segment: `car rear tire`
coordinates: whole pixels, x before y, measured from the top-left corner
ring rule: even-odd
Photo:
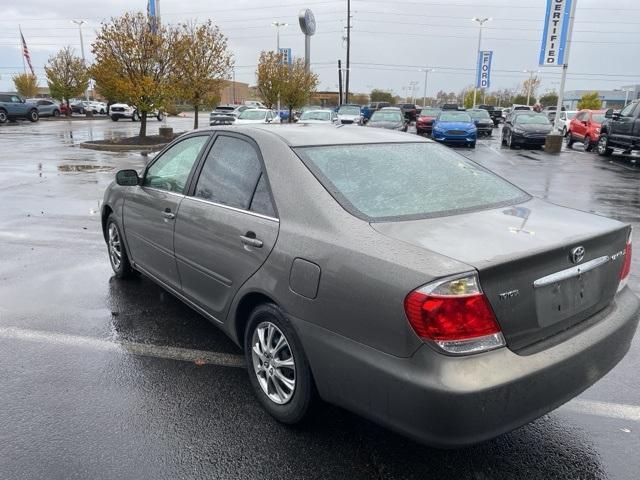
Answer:
[[[28,114],[28,120],[33,123],[37,122],[39,119],[39,115],[37,111],[38,110],[32,109]]]
[[[135,122],[139,121],[140,119],[139,115],[137,111],[134,111],[132,115],[132,121]]]
[[[310,367],[298,336],[280,308],[273,304],[268,303],[257,306],[250,315],[244,338],[245,359],[250,382],[259,401],[266,411],[281,423],[294,424],[300,422],[308,412],[315,399],[316,394]]]
[[[601,134],[597,145],[597,153],[601,156],[609,156],[613,153],[613,149],[609,147],[608,140],[608,135],[604,134]]]
[[[116,277],[121,279],[128,278],[134,275],[134,271],[130,263],[123,241],[123,237],[120,230],[113,213],[109,215],[107,222],[107,245],[110,263]]]
[[[512,134],[510,133],[507,138],[506,143],[509,149],[514,149],[515,147],[512,142]]]
[[[56,109],[53,111],[53,115],[55,118],[59,118],[61,114],[60,110]]]
[[[470,148],[475,148],[476,146],[476,142],[472,142],[469,144]]]
[[[162,112],[161,113],[160,111],[156,117],[158,121],[162,121],[164,118],[164,116]]]
[[[8,120],[8,116],[6,111],[1,109],[0,110],[0,123],[6,123]]]
[[[116,116],[112,116],[110,117],[112,121],[117,122],[119,119],[120,118]]]
[[[562,134],[563,136],[567,136],[568,132],[566,127],[563,127]]]
[[[593,150],[595,142],[592,141],[590,137],[586,136],[583,142],[584,150],[587,152],[589,152]]]

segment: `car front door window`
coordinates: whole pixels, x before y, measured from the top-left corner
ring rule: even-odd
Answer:
[[[621,110],[620,115],[622,117],[631,117],[635,106],[637,105],[632,103],[630,104],[629,104]]]
[[[164,190],[177,193],[183,193],[188,178],[192,168],[201,150],[209,138],[208,134],[190,137],[174,145],[149,167],[144,180],[143,186]]]

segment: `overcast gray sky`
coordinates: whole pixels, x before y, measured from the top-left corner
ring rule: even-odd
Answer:
[[[351,91],[367,92],[374,88],[389,89],[400,95],[410,82],[417,82],[416,94],[422,97],[424,76],[417,68],[428,66],[437,69],[429,76],[428,95],[434,95],[438,90],[457,91],[473,83],[478,30],[471,18],[475,16],[492,17],[484,31],[482,49],[494,51],[491,88],[511,88],[522,82],[527,76],[522,70],[539,69],[537,65],[546,0],[352,0]],[[281,47],[292,47],[294,56],[304,56],[304,39],[297,22],[299,8],[312,8],[317,22],[317,33],[312,39],[312,69],[320,75],[320,89],[337,89],[337,59],[346,59],[343,37],[346,22],[346,0],[321,1],[267,0],[161,0],[162,21],[169,23],[195,19],[200,21],[210,18],[227,34],[236,63],[236,79],[251,84],[255,83],[255,68],[260,50],[275,49],[275,32],[270,22],[283,21],[290,25],[281,30]],[[0,21],[0,91],[13,90],[11,75],[22,70],[18,25],[22,27],[41,85],[46,84],[43,68],[49,56],[65,45],[71,45],[80,53],[78,30],[70,19],[84,19],[86,60],[91,61],[90,44],[101,21],[129,10],[146,10],[146,0],[0,0],[3,14]],[[567,89],[611,89],[640,82],[640,0],[578,0]],[[543,82],[542,91],[559,87],[559,68],[540,67]]]

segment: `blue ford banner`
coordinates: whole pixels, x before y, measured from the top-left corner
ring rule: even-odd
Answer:
[[[476,88],[486,88],[490,87],[490,81],[491,67],[492,57],[493,51],[478,51],[478,63],[476,83]]]
[[[569,22],[572,0],[547,0],[546,13],[539,62],[539,66],[562,66],[564,63],[564,57],[569,27]]]

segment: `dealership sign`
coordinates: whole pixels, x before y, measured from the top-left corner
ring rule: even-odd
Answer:
[[[492,63],[492,51],[478,51],[478,62],[476,84],[476,88],[486,88],[490,87],[491,61]]]
[[[573,0],[547,0],[547,6],[539,62],[539,66],[562,66],[564,63],[565,49],[567,41],[570,19],[571,4]]]

